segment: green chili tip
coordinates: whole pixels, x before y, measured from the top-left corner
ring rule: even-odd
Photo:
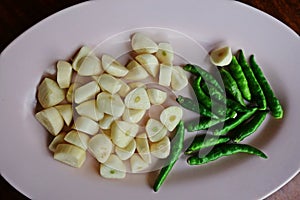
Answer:
[[[269,83],[260,67],[257,63],[253,54],[250,57],[250,66],[258,82],[259,83],[264,94],[266,99],[266,103],[269,108],[271,112],[271,114],[274,118],[279,119],[283,117],[283,110],[282,106],[277,98],[274,93]]]
[[[244,144],[222,144],[216,146],[207,154],[203,157],[199,157],[198,155],[194,155],[190,157],[189,157],[187,161],[189,165],[199,165],[207,163],[218,159],[222,157],[231,155],[239,153],[245,153],[255,155],[266,159],[267,155],[258,149],[252,146]]]
[[[179,156],[183,148],[184,134],[184,122],[181,120],[178,124],[176,128],[176,132],[174,137],[172,141],[170,154],[168,158],[169,162],[169,165],[166,166],[161,169],[159,174],[154,183],[153,188],[153,189],[156,193],[162,185],[171,170],[178,159]]]

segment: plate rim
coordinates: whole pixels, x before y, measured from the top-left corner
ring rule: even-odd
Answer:
[[[86,4],[94,3],[98,3],[97,1],[93,2],[94,1],[87,1],[80,3],[70,6],[52,14],[45,18],[41,20],[26,30],[17,37],[10,43],[8,44],[0,54],[0,61],[3,55],[4,57],[7,50],[8,51],[13,46],[26,35],[30,33],[33,29],[37,28],[42,24],[49,20],[49,19],[59,15],[66,12],[70,12],[72,8],[73,9],[82,6]],[[247,7],[247,9],[252,9],[256,12],[258,12],[266,17],[273,19],[271,20],[276,20],[277,23],[280,23],[280,26],[285,27],[285,29],[292,33],[294,37],[299,37],[297,33],[291,28],[276,18],[256,8],[239,1],[232,1],[227,3],[237,3]],[[289,182],[300,172],[300,167],[293,175],[288,177],[285,182],[281,183],[278,187],[262,198],[265,198],[277,191]],[[2,173],[1,172],[2,177],[13,187],[17,189],[19,191],[24,195],[28,197],[29,197],[26,193],[21,190],[9,181],[9,178],[2,175]]]

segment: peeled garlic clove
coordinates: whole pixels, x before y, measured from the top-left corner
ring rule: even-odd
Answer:
[[[72,63],[72,66],[75,71],[78,71],[79,68],[78,63],[81,58],[89,55],[94,55],[89,47],[85,46],[82,46],[75,56]]]
[[[151,54],[142,54],[135,57],[135,58],[145,69],[151,76],[156,77],[158,73],[159,69],[159,62],[155,56]]]
[[[128,70],[131,70],[137,67],[142,67],[137,61],[133,60],[131,60],[126,66]]]
[[[138,109],[140,110],[134,109],[125,108],[125,110],[122,116],[122,119],[125,121],[133,123],[137,123],[142,119],[146,112],[146,110]]]
[[[101,129],[101,132],[110,138],[111,138],[111,130],[109,129]],[[114,153],[115,152],[113,147],[112,153]]]
[[[160,65],[159,78],[159,85],[168,86],[166,87],[170,86],[171,82],[172,72],[173,71],[171,66],[166,65],[162,64]]]
[[[172,65],[173,59],[174,59],[174,55],[172,46],[168,43],[159,43],[158,46],[158,50],[155,55],[156,55],[156,56],[161,63],[168,65]]]
[[[146,163],[151,163],[151,157],[150,150],[147,137],[146,133],[142,133],[137,136],[135,140],[136,140],[136,147],[137,151],[139,154],[143,159]]]
[[[132,37],[131,41],[131,45],[133,50],[138,53],[154,53],[158,51],[158,45],[151,39],[147,36],[141,33],[135,33]]]
[[[100,120],[104,117],[104,113],[99,111],[96,105],[96,100],[89,100],[82,103],[75,107],[76,110],[79,115],[87,117],[95,121],[99,121]]]
[[[136,149],[136,144],[135,140],[131,140],[131,142],[126,146],[127,147],[121,148],[117,146],[115,148],[115,152],[121,160],[126,160],[130,158],[134,153]]]
[[[86,134],[79,131],[73,130],[70,131],[65,135],[64,140],[69,143],[81,148],[85,150],[87,149],[89,139],[91,138]]]
[[[156,105],[160,105],[164,103],[167,98],[167,93],[161,90],[154,88],[149,88],[148,90],[147,88],[147,93],[151,104]]]
[[[212,63],[213,64],[217,66],[224,66],[229,65],[232,59],[232,55],[231,48],[228,46],[224,46],[226,47],[222,47],[212,50],[210,53],[210,60]]]
[[[123,77],[128,73],[128,69],[121,64],[115,59],[112,57],[108,55],[103,55],[101,59],[102,63],[103,70],[110,74],[116,77]]]
[[[55,152],[57,145],[65,142],[64,139],[64,138],[66,134],[65,132],[62,132],[60,133],[54,137],[48,147],[50,151]]]
[[[112,154],[105,163],[101,163],[100,168],[100,175],[105,178],[112,179],[121,179],[125,178],[126,174],[126,167],[122,160],[117,156],[113,154]]]
[[[121,98],[118,94],[110,94],[106,92],[101,92],[97,97],[97,107],[99,111],[113,116],[113,117],[117,118],[122,116],[124,112],[125,108],[125,106],[122,99]]]
[[[38,99],[43,108],[46,108],[54,106],[64,100],[65,96],[64,91],[60,88],[56,82],[51,79],[47,78],[46,77],[38,87]]]
[[[123,121],[117,121],[119,120],[115,121],[114,121],[111,126],[111,138],[114,144],[122,148],[126,147],[133,139],[136,135],[138,133],[139,127],[137,124],[127,122]]]
[[[104,114],[104,116],[99,122],[99,127],[102,129],[106,129],[104,130],[110,129],[111,125],[114,120],[114,117],[110,115],[106,114]]]
[[[119,80],[112,76],[108,74],[103,74],[98,78],[98,82],[102,90],[106,91],[112,94],[113,94],[117,93],[120,89],[122,85],[122,84]]]
[[[77,117],[74,124],[74,128],[79,131],[86,133],[90,135],[94,135],[99,131],[99,127],[98,123],[89,118],[82,116],[78,116],[80,117]]]
[[[128,85],[128,84],[123,81],[120,79],[119,79],[121,86],[119,92],[118,90],[118,94],[122,97],[125,97],[129,92],[131,89]]]
[[[73,69],[72,68],[71,64],[65,61],[60,60],[60,61],[57,62],[57,82],[60,88],[69,88],[71,82],[72,74]]]
[[[152,142],[156,142],[162,139],[168,132],[166,128],[162,123],[157,120],[150,118],[147,122],[145,129],[150,141]]]
[[[100,93],[100,88],[97,82],[96,81],[92,81],[88,83],[87,83],[80,87],[75,89],[74,95],[75,101],[75,103],[79,104],[85,101],[95,97],[95,96],[99,91]]]
[[[58,105],[54,107],[58,110],[67,126],[69,126],[73,118],[73,116],[72,105],[70,104],[66,104],[62,105]]]
[[[127,108],[135,109],[139,109],[146,110],[150,108],[150,102],[146,91],[145,88],[137,88],[129,92],[125,98],[124,102]]]
[[[182,109],[180,107],[176,106],[169,106],[169,107],[163,110],[160,116],[160,120],[163,125],[170,131],[173,131],[179,122],[183,115]]]
[[[185,72],[182,68],[182,67],[177,66],[173,66],[173,69],[171,79],[171,86],[174,91],[178,91],[181,90],[188,85],[188,79]]]
[[[128,83],[128,87],[129,86],[131,90],[138,88],[146,88],[146,87],[145,83],[141,82],[137,81],[139,82],[132,82]]]
[[[127,65],[127,69],[129,69],[129,70],[128,74],[123,78],[127,80],[136,81],[146,79],[149,75],[145,69],[138,63],[134,60],[133,60]]]
[[[47,108],[35,114],[36,119],[53,135],[56,136],[62,129],[64,125],[64,121],[62,117],[56,108],[52,107],[48,108]]]
[[[81,76],[89,76],[98,75],[102,73],[103,71],[100,60],[95,56],[89,55],[91,56],[85,56],[80,59],[78,63],[78,74]]]
[[[157,158],[162,159],[167,158],[169,156],[171,147],[169,137],[165,136],[164,138],[159,141],[155,143],[151,143],[150,148],[151,154]]]
[[[130,159],[130,164],[132,173],[137,173],[141,171],[146,169],[149,165],[149,164],[142,159],[138,154],[133,154],[131,158]]]
[[[66,98],[66,99],[68,103],[72,103],[73,99],[73,95],[75,84],[73,84],[75,83],[71,84],[67,91]]]
[[[88,149],[91,154],[96,158],[98,162],[102,163],[106,162],[110,155],[111,155],[113,147],[113,145],[109,137],[106,135],[102,133],[94,135],[89,141],[88,144]]]
[[[59,144],[56,149],[54,153],[54,159],[60,161],[73,167],[80,168],[84,162],[86,158],[86,152],[82,149],[78,147],[71,144]]]

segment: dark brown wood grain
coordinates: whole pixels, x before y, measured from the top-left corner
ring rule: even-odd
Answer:
[[[48,16],[60,10],[83,1],[77,0],[26,0],[22,1],[14,0],[0,0],[0,46],[0,52],[19,35],[36,23]],[[267,13],[281,21],[291,28],[299,35],[300,33],[300,0],[239,0],[239,1],[259,9]],[[300,176],[298,175],[288,184],[280,190],[267,199],[269,200],[294,199],[299,193]],[[27,199],[25,197],[12,187],[1,177],[0,186],[0,199]]]
[[[84,1],[80,0],[21,0],[0,0],[0,36],[1,40],[0,44],[1,44],[0,48],[1,52],[8,44],[22,33],[35,24],[54,13],[68,7]]]
[[[298,0],[239,0],[239,1],[256,8],[265,12],[269,14],[287,25],[291,28],[299,35],[300,33],[300,1]]]

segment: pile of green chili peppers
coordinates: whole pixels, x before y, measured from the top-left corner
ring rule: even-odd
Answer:
[[[185,151],[185,155],[189,155],[187,161],[189,165],[197,165],[204,164],[222,157],[239,153],[246,153],[256,155],[266,159],[267,157],[262,151],[252,146],[245,144],[241,144],[240,142],[255,132],[260,127],[269,112],[274,118],[279,119],[283,118],[283,109],[278,99],[275,95],[263,72],[255,59],[254,55],[251,55],[248,62],[242,50],[239,50],[236,55],[233,55],[231,62],[227,67],[217,67],[221,78],[218,80],[209,72],[198,66],[190,64],[185,65],[183,68],[194,75],[194,79],[191,84],[193,88],[197,100],[181,96],[177,96],[177,102],[184,108],[200,114],[200,119],[186,123],[186,128],[188,132],[192,132],[202,130],[206,130],[206,132],[196,136],[190,145]],[[212,148],[206,155],[201,156],[199,151],[206,148]]]
[[[185,65],[183,69],[193,74],[194,78],[192,85],[197,100],[179,95],[176,100],[184,108],[199,114],[200,120],[193,121],[184,123],[182,120],[177,126],[176,133],[172,141],[171,149],[171,153],[168,160],[168,165],[162,168],[153,186],[153,191],[158,191],[173,167],[183,149],[183,144],[185,129],[189,132],[204,130],[208,132],[197,135],[184,153],[189,156],[186,162],[190,165],[201,165],[213,161],[222,157],[240,153],[245,153],[267,158],[267,155],[255,147],[240,142],[255,132],[260,127],[269,112],[274,118],[279,119],[283,118],[283,109],[278,99],[275,95],[263,72],[255,59],[254,55],[251,55],[248,62],[242,50],[238,50],[236,57],[234,54],[229,65],[218,69],[220,74],[221,80],[217,80],[213,75],[202,68],[198,66],[190,64]],[[201,156],[199,151],[207,148],[211,148],[206,155]]]

